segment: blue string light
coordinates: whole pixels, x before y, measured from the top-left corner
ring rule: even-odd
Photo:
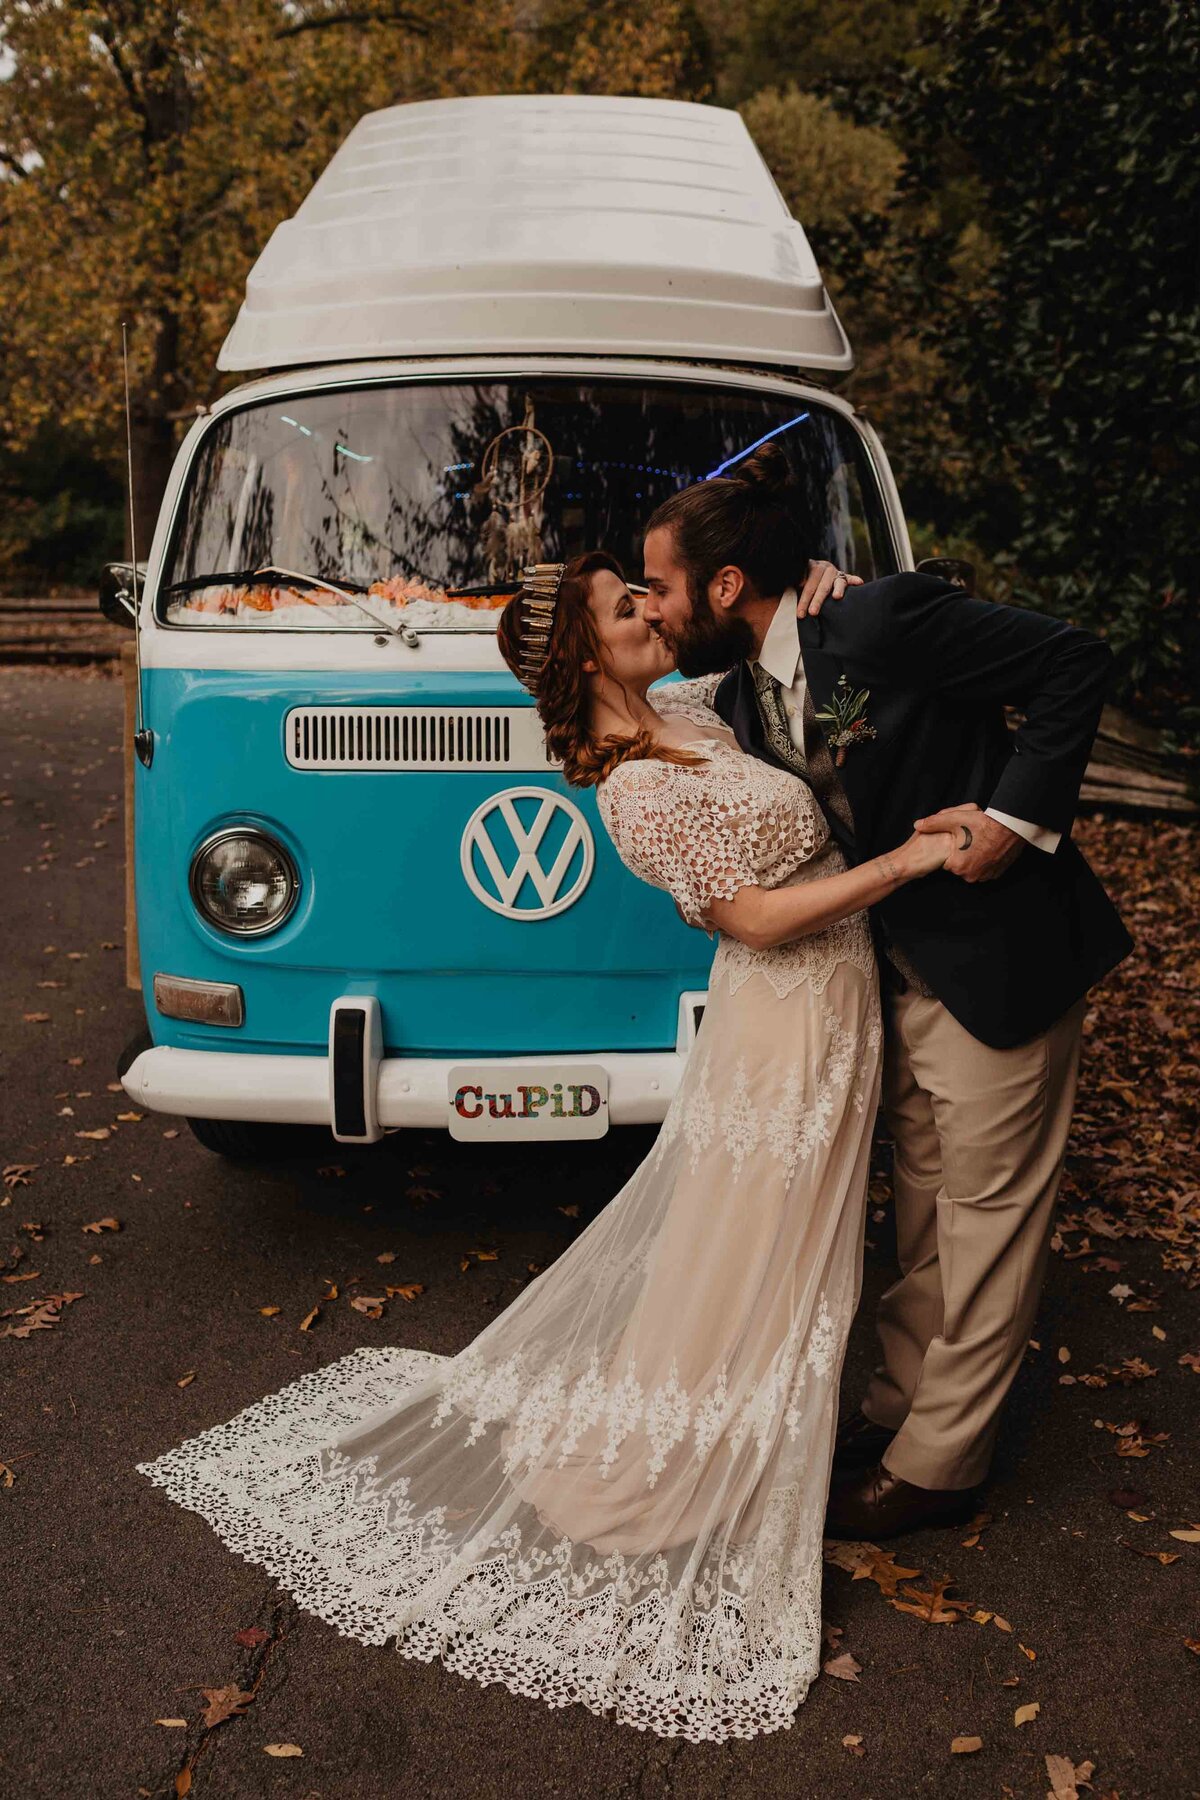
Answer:
[[[759,447],[790,429],[795,425],[808,419],[811,415],[806,412],[769,431],[751,444],[740,450],[717,466],[714,470],[700,479],[707,480],[718,477],[727,469],[741,461]]]

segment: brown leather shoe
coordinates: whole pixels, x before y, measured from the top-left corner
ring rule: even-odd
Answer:
[[[877,1541],[925,1527],[939,1527],[962,1523],[974,1516],[978,1502],[978,1489],[935,1490],[923,1488],[901,1479],[880,1463],[833,1489],[825,1519],[825,1534],[828,1538]]]
[[[868,1420],[859,1410],[838,1425],[833,1456],[833,1468],[836,1474],[874,1467],[890,1444],[895,1434],[892,1430]]]

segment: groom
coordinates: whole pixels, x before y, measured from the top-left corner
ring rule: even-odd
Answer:
[[[872,910],[882,979],[886,1039],[882,1109],[893,1139],[899,1277],[882,1297],[876,1320],[882,1355],[857,1412],[838,1428],[827,1535],[875,1540],[970,1517],[991,1458],[1002,1406],[1025,1351],[1042,1284],[1074,1097],[1086,994],[1133,946],[1117,912],[1069,834],[1112,663],[1107,645],[1088,633],[1036,612],[977,600],[942,579],[906,572],[857,586],[847,604],[798,618],[794,580],[808,556],[776,475],[748,497],[743,480],[716,478],[670,496],[649,519],[645,536],[646,621],[662,634],[686,676],[729,670],[713,701],[745,750],[808,781],[851,864],[899,846],[914,829],[956,831],[960,845],[943,870],[904,887]],[[1025,721],[1010,734],[1003,704],[1020,706]]]

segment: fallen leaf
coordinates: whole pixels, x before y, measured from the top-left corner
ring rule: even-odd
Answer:
[[[1179,1356],[1177,1360],[1179,1365],[1190,1368],[1194,1372],[1200,1374],[1200,1352],[1188,1352]]]
[[[1134,1293],[1134,1289],[1125,1283],[1118,1283],[1108,1290],[1110,1296],[1122,1301],[1128,1298]]]
[[[955,1584],[948,1575],[933,1583],[928,1591],[923,1591],[913,1586],[907,1586],[901,1590],[903,1597],[891,1597],[888,1602],[896,1609],[909,1614],[928,1624],[954,1623],[965,1613],[971,1613],[971,1603],[946,1599],[946,1589]]]
[[[15,1163],[4,1167],[2,1177],[4,1187],[11,1191],[18,1187],[31,1185],[31,1176],[40,1165]]]
[[[177,1387],[182,1388],[190,1384],[195,1378],[196,1373],[194,1370],[188,1372],[181,1378],[176,1381]]]
[[[266,1629],[260,1626],[245,1627],[233,1634],[233,1641],[242,1647],[254,1648],[269,1640],[270,1634]]]
[[[1009,1622],[1000,1615],[993,1615],[993,1622],[998,1628],[1007,1633],[1011,1633],[1013,1628]]]
[[[1058,1349],[1057,1356],[1058,1361],[1063,1364],[1068,1363],[1071,1359],[1071,1352],[1067,1347],[1062,1346]]]
[[[1166,1341],[1167,1333],[1160,1327],[1156,1325],[1152,1327],[1152,1335],[1160,1341]]]
[[[570,1204],[561,1205],[556,1209],[569,1218],[575,1218],[579,1216],[580,1209],[578,1203],[568,1203]]]
[[[376,1261],[381,1264],[389,1264],[395,1261],[397,1253],[390,1251],[385,1251],[377,1256]]]
[[[110,1127],[105,1126],[90,1130],[77,1130],[74,1135],[78,1138],[96,1141],[104,1141],[110,1138],[112,1134]]]
[[[301,1322],[298,1328],[301,1331],[308,1331],[312,1325],[320,1315],[320,1305],[316,1304],[310,1311]]]
[[[80,1292],[66,1292],[38,1300],[23,1308],[11,1309],[1,1317],[15,1316],[23,1318],[25,1322],[19,1325],[6,1324],[0,1328],[0,1337],[11,1336],[20,1339],[28,1337],[33,1331],[51,1328],[59,1323],[59,1315],[61,1308],[84,1296]]]
[[[259,1311],[262,1316],[271,1317],[276,1316],[281,1310],[280,1306],[273,1305],[260,1308]]]
[[[371,1297],[365,1296],[352,1296],[350,1302],[352,1308],[370,1318],[375,1319],[382,1317],[383,1308],[386,1302],[386,1296]]]
[[[1018,1640],[1018,1647],[1027,1658],[1031,1661],[1037,1661],[1037,1653],[1024,1645]]]
[[[105,1218],[84,1224],[81,1228],[84,1233],[99,1234],[104,1231],[119,1231],[121,1227],[120,1223],[115,1217],[107,1216]]]
[[[157,1718],[152,1722],[159,1726],[173,1728],[186,1728],[188,1721],[184,1718],[162,1717],[164,1718]]]
[[[144,1115],[135,1111],[128,1111],[117,1115],[118,1121],[123,1123],[134,1122],[139,1122],[143,1119]]]
[[[824,1557],[826,1561],[852,1574],[853,1579],[871,1579],[886,1597],[897,1593],[900,1583],[914,1579],[922,1573],[919,1569],[909,1569],[896,1564],[895,1553],[865,1541],[844,1541],[830,1539],[824,1545]]]
[[[857,1682],[862,1666],[850,1652],[846,1651],[826,1661],[823,1665],[823,1672],[827,1675],[840,1680]]]
[[[1051,1783],[1051,1791],[1046,1800],[1078,1800],[1078,1788],[1076,1782],[1076,1771],[1071,1758],[1048,1754],[1044,1757],[1048,1777]]]
[[[1169,1535],[1175,1540],[1190,1543],[1200,1543],[1200,1529],[1191,1529],[1189,1530],[1170,1530]]]
[[[862,1736],[858,1734],[846,1734],[842,1740],[843,1747],[847,1748],[852,1755],[859,1757],[865,1756]]]
[[[1014,1725],[1018,1727],[1037,1718],[1040,1712],[1040,1703],[1035,1702],[1024,1705],[1016,1709],[1014,1716]]]
[[[265,1753],[274,1757],[298,1757],[304,1755],[300,1746],[286,1743],[268,1744],[263,1746]]]
[[[23,1014],[23,1021],[29,1023],[44,1023],[50,1020],[51,1015],[46,1012],[28,1012]]]
[[[242,1691],[235,1685],[227,1685],[222,1687],[201,1689],[207,1702],[203,1722],[209,1730],[230,1718],[244,1716],[245,1709],[255,1698],[254,1691]]]
[[[163,1131],[161,1136],[165,1139],[169,1140],[177,1138],[179,1134],[177,1129],[171,1128]]]
[[[424,1284],[414,1282],[393,1286],[387,1286],[385,1290],[389,1297],[399,1296],[407,1302],[415,1300],[425,1289]]]
[[[950,1751],[954,1754],[970,1754],[980,1751],[983,1746],[983,1739],[978,1736],[957,1736],[952,1739]]]

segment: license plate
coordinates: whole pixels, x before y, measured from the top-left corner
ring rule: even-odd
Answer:
[[[609,1130],[608,1072],[591,1064],[545,1066],[533,1063],[458,1065],[449,1071],[447,1103],[449,1134],[460,1141],[558,1140],[602,1137]]]

